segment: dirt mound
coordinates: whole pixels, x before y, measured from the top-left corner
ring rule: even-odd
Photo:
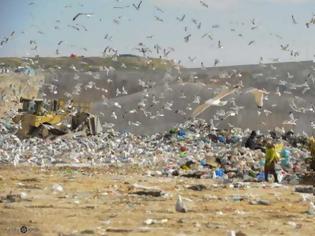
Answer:
[[[44,82],[44,77],[41,75],[29,76],[22,74],[12,73],[4,74],[0,75],[0,115],[2,118],[3,114],[11,109],[16,109],[19,105],[19,101],[20,97],[32,98],[33,97],[38,97],[38,93],[40,88]]]

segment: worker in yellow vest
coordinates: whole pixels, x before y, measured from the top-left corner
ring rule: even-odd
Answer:
[[[265,179],[268,183],[268,176],[269,174],[273,174],[275,181],[276,182],[278,183],[279,182],[275,168],[276,163],[280,160],[280,155],[276,148],[276,145],[275,145],[271,143],[267,143],[266,147],[265,162],[264,170],[265,174]]]

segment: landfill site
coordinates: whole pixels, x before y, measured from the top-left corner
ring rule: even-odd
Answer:
[[[314,113],[312,102],[314,85],[312,79],[314,62],[287,63],[198,70],[181,68],[155,60],[157,69],[152,73],[150,65],[139,69],[138,65],[145,59],[138,57],[120,56],[121,63],[128,60],[129,69],[112,69],[108,72],[101,70],[107,65],[97,65],[97,58],[55,59],[3,59],[13,72],[1,75],[2,112],[1,125],[1,219],[0,230],[3,234],[12,235],[12,231],[17,234],[22,226],[29,228],[31,235],[122,235],[126,234],[137,235],[223,235],[234,230],[237,235],[311,235],[314,230],[314,175],[310,167],[311,154],[308,148],[308,139],[313,133],[311,121]],[[27,137],[19,137],[19,130],[23,124],[13,122],[15,116],[21,113],[20,97],[39,98],[46,100],[57,100],[69,93],[72,99],[90,106],[90,111],[97,115],[102,127],[94,136],[82,131],[70,131],[60,135],[50,134],[44,138],[39,134],[29,133]],[[278,150],[281,158],[276,166],[279,183],[269,174],[270,182],[265,182],[264,169],[266,150],[264,143],[266,139],[282,145]],[[210,107],[196,118],[192,118],[193,111],[208,98],[214,97],[228,88],[227,84],[238,89],[225,98],[227,105]],[[247,90],[252,87],[264,87],[268,93],[262,108],[258,108],[253,94]],[[34,67],[34,75],[14,72],[14,67],[25,65]],[[253,145],[246,145],[254,128],[258,132]],[[79,67],[93,60],[93,69]],[[309,86],[310,90],[303,95],[304,86]],[[105,99],[100,91],[106,91],[109,95]],[[301,80],[289,80],[288,74]],[[68,63],[72,69],[59,67]],[[296,121],[290,121],[290,114],[294,114]],[[261,74],[266,74],[263,78],[252,79]],[[178,198],[183,204],[178,208]],[[272,79],[277,76],[283,79]]]
[[[27,11],[31,11],[32,30],[36,29],[37,38],[30,38],[26,55],[16,54],[21,38],[31,37],[28,31],[6,33],[0,44],[0,235],[60,236],[111,235],[215,235],[232,236],[315,235],[315,63],[311,57],[304,57],[290,44],[279,44],[280,50],[288,56],[287,60],[259,58],[259,62],[245,63],[224,64],[224,60],[215,58],[213,63],[200,62],[203,53],[188,56],[188,60],[175,60],[172,56],[179,57],[175,48],[149,45],[151,40],[158,40],[159,24],[165,24],[173,7],[186,1],[175,0],[168,8],[166,1],[156,1],[152,7],[150,1],[127,1],[125,6],[120,0],[112,1],[110,13],[120,11],[125,13],[112,19],[113,34],[119,29],[129,30],[123,24],[132,24],[132,13],[145,14],[154,8],[152,32],[129,50],[107,46],[101,56],[88,55],[89,50],[70,43],[75,37],[59,33],[54,56],[43,50],[55,40],[44,26],[49,20],[41,18],[43,26],[35,20],[34,10],[43,3],[39,0],[26,3]],[[57,19],[51,19],[56,30],[74,31],[93,47],[93,43],[83,35],[93,29],[93,24],[103,24],[103,19],[97,11],[89,13],[95,1],[78,3],[69,0],[67,5],[51,5],[51,10],[60,7]],[[186,24],[182,43],[197,50],[190,40],[205,26],[187,13],[181,16],[172,19],[178,24]],[[237,37],[267,28],[260,19],[247,19],[248,23],[229,23],[230,33],[244,30]],[[213,51],[222,50],[229,41],[217,37],[224,26],[213,24],[210,31],[197,37],[209,40]],[[226,8],[214,1],[187,1],[188,7],[202,18],[205,11],[222,11]],[[289,24],[311,30],[315,23],[314,15],[303,23],[301,18],[288,14]],[[249,48],[259,48],[259,33],[257,39],[245,43],[248,61],[252,61]],[[122,38],[108,33],[103,37],[108,45],[121,43]],[[15,0],[4,6],[10,10]],[[284,41],[279,34],[275,34],[277,39]],[[60,20],[68,18],[68,25]],[[70,50],[69,55],[61,50]],[[169,41],[176,43],[170,36]]]

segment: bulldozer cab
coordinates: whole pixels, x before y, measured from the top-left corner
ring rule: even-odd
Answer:
[[[40,113],[43,107],[43,100],[27,99],[23,98],[22,97],[20,101],[22,104],[22,109],[19,109],[19,112],[23,112],[32,114],[37,115]]]
[[[64,101],[62,100],[54,100],[45,102],[41,99],[31,99],[21,98],[20,101],[22,104],[22,109],[19,109],[19,112],[22,112],[39,116],[45,115],[48,112],[56,112],[61,110],[64,106]]]

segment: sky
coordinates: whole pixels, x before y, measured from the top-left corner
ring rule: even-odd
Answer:
[[[139,0],[1,0],[0,15],[0,41],[9,38],[8,42],[0,46],[0,57],[25,56],[67,56],[72,53],[85,56],[104,56],[103,52],[106,47],[114,48],[121,54],[129,54],[142,55],[136,48],[143,47],[150,48],[146,55],[152,57],[160,57],[175,60],[188,67],[199,67],[202,62],[204,66],[213,66],[216,58],[221,66],[247,64],[256,64],[260,62],[313,60],[315,53],[314,41],[315,37],[315,24],[311,24],[308,29],[305,23],[310,21],[315,13],[315,7],[314,0],[171,0],[143,0],[138,11],[132,4],[138,5]],[[158,45],[170,53],[166,56],[154,50],[154,45]],[[73,18],[78,12],[94,14],[90,16],[80,16],[73,22]],[[185,43],[184,36],[191,35],[190,40]],[[185,14],[185,19],[181,22],[176,18],[181,18]],[[289,45],[286,50],[281,49],[281,45],[285,46]],[[156,20],[156,16],[164,21]],[[77,31],[72,26],[80,28]],[[297,23],[293,22],[292,15]],[[13,37],[9,35],[14,31]]]

